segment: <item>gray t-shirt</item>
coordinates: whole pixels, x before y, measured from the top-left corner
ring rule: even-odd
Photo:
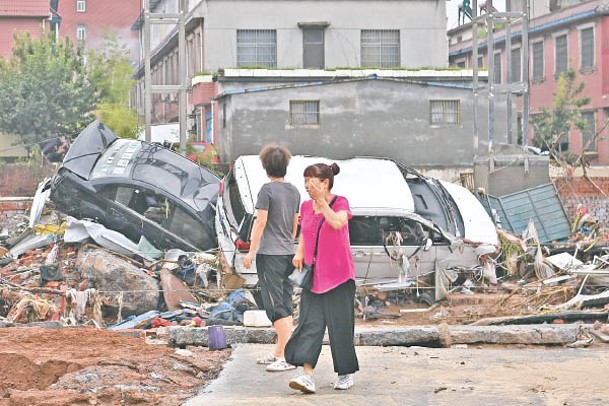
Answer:
[[[294,224],[294,214],[299,212],[300,200],[300,195],[295,186],[288,182],[270,182],[263,185],[259,192],[256,205],[256,209],[268,210],[268,218],[257,253],[269,255],[287,255],[294,254],[295,250],[294,241],[292,235]]]

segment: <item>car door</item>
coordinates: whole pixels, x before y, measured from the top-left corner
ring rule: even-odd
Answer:
[[[244,271],[241,262],[236,258],[244,255],[237,255],[248,248],[250,232],[253,218],[253,214],[247,212],[241,200],[241,192],[235,178],[234,168],[223,179],[216,212],[216,229],[218,240],[218,244],[221,251],[224,264],[231,271],[236,271],[240,273]]]

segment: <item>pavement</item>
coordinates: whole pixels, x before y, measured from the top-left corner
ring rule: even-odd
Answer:
[[[347,391],[333,390],[335,378],[329,345],[324,345],[315,374],[317,389],[316,394],[304,394],[289,388],[288,383],[300,370],[270,373],[256,363],[256,358],[273,350],[273,330],[269,328],[224,327],[226,343],[233,348],[232,356],[217,379],[203,389],[201,393],[185,402],[188,406],[258,404],[281,405],[317,405],[326,403],[333,405],[454,405],[456,398],[462,405],[609,405],[604,386],[609,372],[609,346],[597,343],[592,351],[582,344],[581,336],[591,325],[564,324],[560,325],[482,326],[425,326],[356,328],[355,339],[360,371],[354,375],[355,386]],[[207,328],[171,327],[169,331],[169,341],[174,346],[207,345]]]
[[[218,378],[205,388],[202,393],[184,402],[186,406],[209,405],[350,405],[456,405],[525,405],[606,405],[609,401],[605,385],[609,370],[609,347],[593,350],[538,347],[522,349],[501,349],[462,345],[458,348],[447,348],[356,346],[361,371],[354,375],[355,386],[347,391],[333,390],[333,383],[335,379],[329,345],[324,346],[315,373],[317,393],[305,394],[288,388],[288,382],[299,371],[266,372],[264,366],[256,364],[256,357],[273,350],[273,344],[235,344],[232,355]]]

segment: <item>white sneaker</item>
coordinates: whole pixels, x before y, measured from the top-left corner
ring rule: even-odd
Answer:
[[[303,373],[291,379],[289,383],[289,387],[296,390],[299,390],[304,393],[315,393],[316,389],[315,388],[315,383],[312,375],[310,375]]]
[[[351,388],[354,385],[353,376],[352,374],[346,374],[344,375],[339,375],[337,380],[334,385],[334,389],[339,390],[347,390]]]
[[[280,358],[276,358],[275,361],[270,364],[266,366],[266,371],[271,372],[280,372],[289,370],[296,369],[296,366],[290,364],[285,361],[285,359]]]

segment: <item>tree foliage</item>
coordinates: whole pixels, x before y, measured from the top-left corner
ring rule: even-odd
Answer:
[[[115,33],[108,31],[104,33],[104,45],[100,52],[95,50],[89,52],[88,63],[90,80],[99,92],[101,100],[98,106],[97,114],[102,122],[120,137],[136,138],[138,122],[136,114],[130,108],[130,92],[135,83],[134,76],[135,71],[129,62],[129,53],[125,46],[120,43]]]
[[[554,94],[553,102],[550,107],[542,107],[539,114],[532,117],[531,122],[534,132],[534,136],[533,141],[534,145],[545,150],[558,151],[557,147],[560,143],[568,134],[572,126],[581,130],[586,130],[587,123],[582,118],[580,108],[584,106],[590,102],[590,98],[581,96],[583,90],[585,85],[583,81],[576,85],[576,74],[572,68],[560,75],[558,82],[557,90]]]
[[[57,136],[78,133],[93,119],[89,114],[95,107],[97,96],[86,72],[82,50],[74,46],[69,39],[56,40],[49,34],[42,33],[39,39],[32,38],[28,32],[16,36],[12,58],[0,60],[0,131],[20,135],[26,144],[34,143]]]

